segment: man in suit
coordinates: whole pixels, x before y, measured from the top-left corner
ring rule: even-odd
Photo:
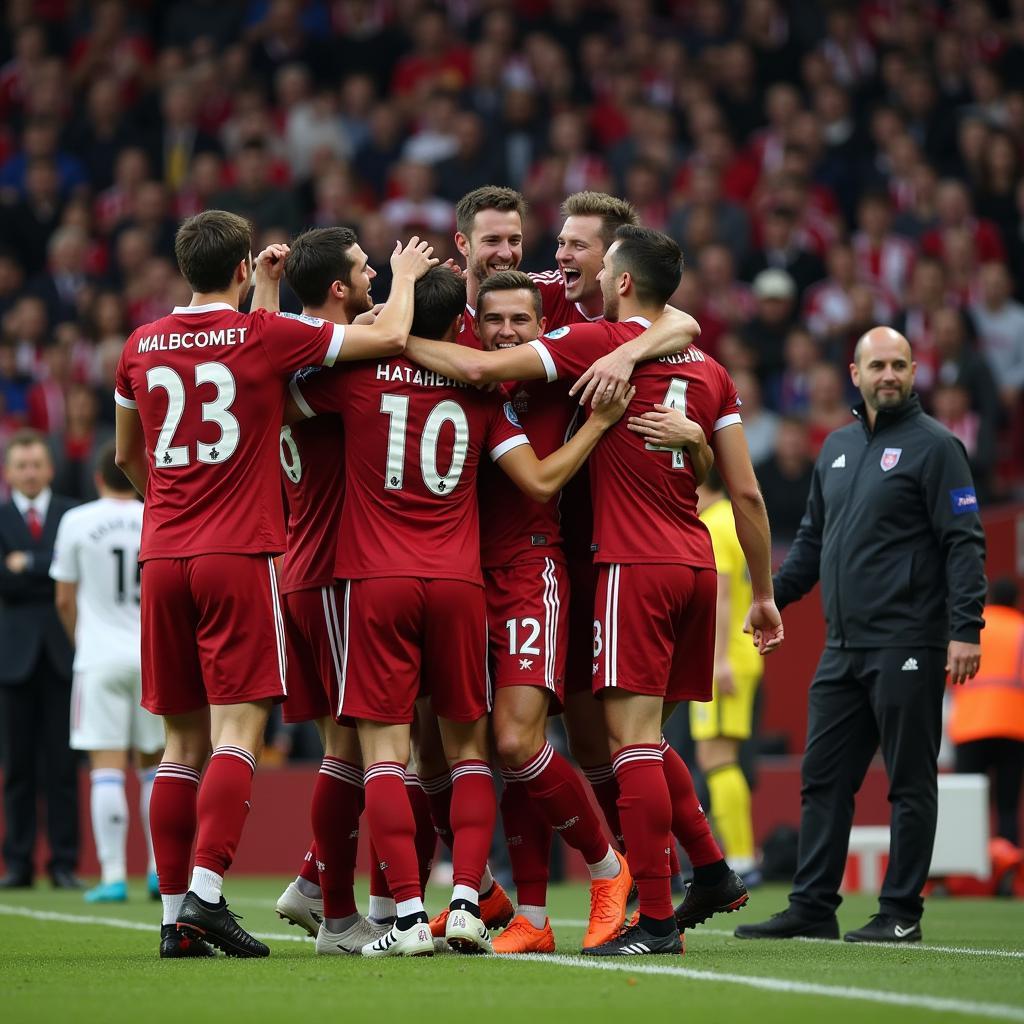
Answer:
[[[5,453],[4,475],[11,492],[11,501],[0,506],[0,719],[3,736],[3,774],[5,829],[3,856],[7,873],[0,881],[0,888],[29,887],[33,881],[33,855],[35,846],[37,795],[40,786],[45,791],[50,855],[48,871],[56,888],[79,888],[74,872],[78,856],[78,812],[76,758],[69,746],[72,648],[54,607],[54,585],[49,574],[58,522],[74,503],[51,493],[53,466],[44,436],[33,430],[22,430],[12,435]]]

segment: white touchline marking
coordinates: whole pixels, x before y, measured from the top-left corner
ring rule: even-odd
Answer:
[[[829,985],[767,976],[752,976],[642,963],[628,957],[615,961],[545,954],[515,954],[501,958],[595,970],[623,971],[633,974],[645,974],[678,977],[696,981],[731,984],[780,993],[819,996],[925,1009],[937,1012],[958,1013],[970,1016],[1024,1022],[1024,1008],[1003,1004],[983,1003],[951,998],[868,989],[850,986]]]
[[[41,911],[12,905],[0,904],[0,914],[24,917],[40,921],[61,923],[98,925],[147,932],[157,937],[160,925],[117,918],[91,915],[77,915],[48,911]],[[312,942],[307,935],[293,935],[282,933],[253,933],[256,938],[265,939],[304,942]]]
[[[798,938],[790,941],[797,941],[807,943],[841,944],[845,948],[855,948],[859,946],[915,952],[928,952],[959,955],[966,955],[1014,959],[1024,959],[1024,951],[978,947],[962,947],[913,943],[889,943],[877,942],[855,943],[843,943],[839,940],[811,938]],[[726,929],[705,928],[701,926],[688,932],[690,938],[698,938],[702,935],[710,935],[726,937],[734,937],[733,931]],[[581,919],[561,919],[551,918],[551,926],[578,927],[587,927],[588,921]]]
[[[610,961],[559,955],[524,954],[503,956],[501,959],[593,970],[624,971],[630,973],[684,978],[689,980],[738,985],[767,991],[803,995],[810,995],[902,1006],[1024,1023],[1024,1008],[994,1003],[983,1003],[950,998],[861,988],[850,986],[834,986],[768,976],[752,976],[664,965],[642,963],[632,959]],[[12,905],[0,904],[0,913],[49,922],[99,925],[158,934],[158,926],[117,918],[43,911]],[[262,939],[308,942],[308,937],[274,933],[252,933]],[[475,958],[477,962],[491,958]]]

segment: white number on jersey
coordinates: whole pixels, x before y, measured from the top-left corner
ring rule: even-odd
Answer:
[[[520,620],[512,619],[507,620],[506,625],[509,635],[509,653],[513,655],[520,654],[539,656],[541,652],[536,645],[536,641],[539,636],[541,629],[539,621],[531,616]],[[518,627],[520,623],[524,631],[529,631],[528,635],[524,637],[521,645],[517,645],[518,635]]]
[[[420,466],[422,479],[427,489],[437,496],[446,496],[454,491],[461,476],[469,446],[469,425],[464,410],[454,400],[444,400],[435,406],[426,419],[420,441]],[[389,426],[385,480],[385,490],[401,490],[404,486],[404,470],[407,436],[409,397],[384,393],[381,399],[381,412],[389,416]],[[441,429],[447,421],[453,425],[455,432],[451,463],[445,475],[440,474],[437,464],[437,447]]]
[[[281,428],[280,439],[280,459],[283,470],[289,480],[294,484],[298,484],[301,478],[302,470],[300,455],[289,425]]]
[[[673,409],[677,409],[685,415],[686,411],[686,392],[688,384],[687,380],[673,377],[660,404]],[[671,469],[683,469],[685,465],[684,454],[684,449],[680,448],[656,445],[647,441],[645,448],[651,451],[667,451],[671,453]]]
[[[221,363],[209,362],[195,365],[195,385],[212,384],[216,387],[216,393],[212,400],[202,402],[202,421],[216,423],[222,432],[214,444],[196,443],[198,461],[209,464],[217,464],[230,459],[239,443],[239,423],[230,410],[236,395],[236,383],[229,369]],[[154,463],[157,468],[174,468],[186,466],[190,463],[189,448],[183,445],[173,446],[172,442],[185,410],[186,398],[184,382],[176,371],[166,365],[149,368],[146,375],[150,393],[157,387],[166,390],[168,402],[166,414],[154,450]]]

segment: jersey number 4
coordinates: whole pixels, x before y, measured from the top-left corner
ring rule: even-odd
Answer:
[[[436,404],[427,417],[420,438],[420,469],[424,484],[430,492],[443,498],[453,493],[460,479],[469,447],[469,425],[464,409],[451,399]],[[382,394],[380,412],[389,416],[389,424],[385,479],[385,490],[403,490],[408,424],[409,397],[400,395]],[[451,462],[446,473],[440,473],[437,463],[437,449],[441,429],[445,423],[452,423],[455,433]]]
[[[688,384],[687,380],[673,377],[660,404],[673,409],[677,409],[685,415],[686,411],[686,392]],[[665,451],[671,453],[671,469],[677,469],[685,468],[684,449],[657,445],[648,442],[644,445],[647,450],[660,452]]]
[[[205,384],[213,384],[217,391],[211,401],[202,401],[202,420],[214,423],[220,428],[220,438],[212,444],[196,442],[196,455],[199,462],[210,464],[222,463],[231,457],[239,444],[239,423],[230,410],[236,396],[236,383],[230,370],[221,363],[210,362],[196,365],[194,371],[196,389]],[[149,391],[162,387],[167,393],[167,410],[154,450],[154,463],[157,468],[178,468],[190,465],[190,451],[188,446],[171,444],[185,411],[186,393],[184,381],[174,369],[166,366],[149,368],[146,375]]]

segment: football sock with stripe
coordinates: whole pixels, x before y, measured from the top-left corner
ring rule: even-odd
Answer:
[[[656,920],[672,916],[669,855],[671,840],[672,805],[663,764],[663,753],[656,744],[634,744],[623,747],[614,754],[612,762],[620,792],[618,807],[624,833],[629,864],[638,889],[640,913]]]
[[[413,899],[418,901],[422,911],[422,891],[420,885],[415,843],[416,826],[405,783],[405,765],[397,762],[383,761],[367,766],[364,775],[364,785],[366,813],[374,848],[392,896],[399,905],[398,914],[405,917],[400,907]]]
[[[252,782],[256,764],[254,755],[240,746],[222,745],[214,749],[199,789],[197,809],[199,826],[196,847],[195,866],[223,876],[232,863],[251,805]]]
[[[420,777],[420,784],[429,802],[431,815],[436,835],[448,849],[452,850],[453,836],[451,821],[451,811],[453,795],[453,783],[449,773],[429,778]]]
[[[421,886],[425,888],[432,869],[437,842],[437,836],[432,819],[430,802],[416,774],[407,771],[405,781],[407,793],[413,813],[416,826],[416,835],[415,842]]]
[[[582,768],[583,774],[589,783],[604,816],[613,839],[624,850],[624,841],[618,806],[619,786],[610,762],[609,764]]]
[[[703,865],[710,865],[723,860],[723,854],[712,833],[710,825],[697,797],[690,771],[678,753],[663,738],[660,747],[664,760],[664,773],[670,795],[672,810],[671,830],[683,847],[695,870]]]
[[[610,868],[607,862],[610,851],[600,823],[586,794],[581,781],[569,762],[547,742],[524,765],[508,769],[504,776],[523,783],[536,808],[567,844],[581,853],[591,870],[592,877],[614,877],[618,870],[618,863],[612,855]],[[595,869],[606,874],[594,874]]]
[[[451,824],[453,839],[453,882],[456,887],[463,886],[478,892],[482,886],[497,815],[497,807],[490,767],[482,760],[469,759],[456,763],[452,768]]]
[[[320,874],[317,864],[317,851],[315,838],[305,855],[295,882],[296,886],[302,895],[315,899],[322,898],[322,891],[320,883]]]
[[[97,857],[101,867],[102,883],[123,882],[126,877],[126,848],[128,828],[128,804],[125,789],[125,773],[122,769],[93,769],[90,773],[90,811]]]
[[[323,759],[314,788],[311,813],[324,906],[324,918],[345,919],[356,913],[354,879],[359,833],[359,819],[363,809],[363,773],[360,765],[328,756]]]
[[[163,762],[157,769],[150,805],[150,828],[153,841],[163,907],[163,924],[174,924],[188,885],[191,852],[197,825],[197,793],[199,782],[199,772],[190,767],[171,762]]]
[[[544,907],[546,903],[550,854],[553,830],[546,820],[538,813],[523,783],[508,780],[507,775],[501,800],[501,813],[517,900],[520,906]]]
[[[753,864],[755,856],[755,851],[751,812],[751,794],[746,777],[738,764],[730,763],[715,768],[705,773],[711,800],[711,812],[716,830],[722,842],[726,856],[737,866],[741,863]]]

